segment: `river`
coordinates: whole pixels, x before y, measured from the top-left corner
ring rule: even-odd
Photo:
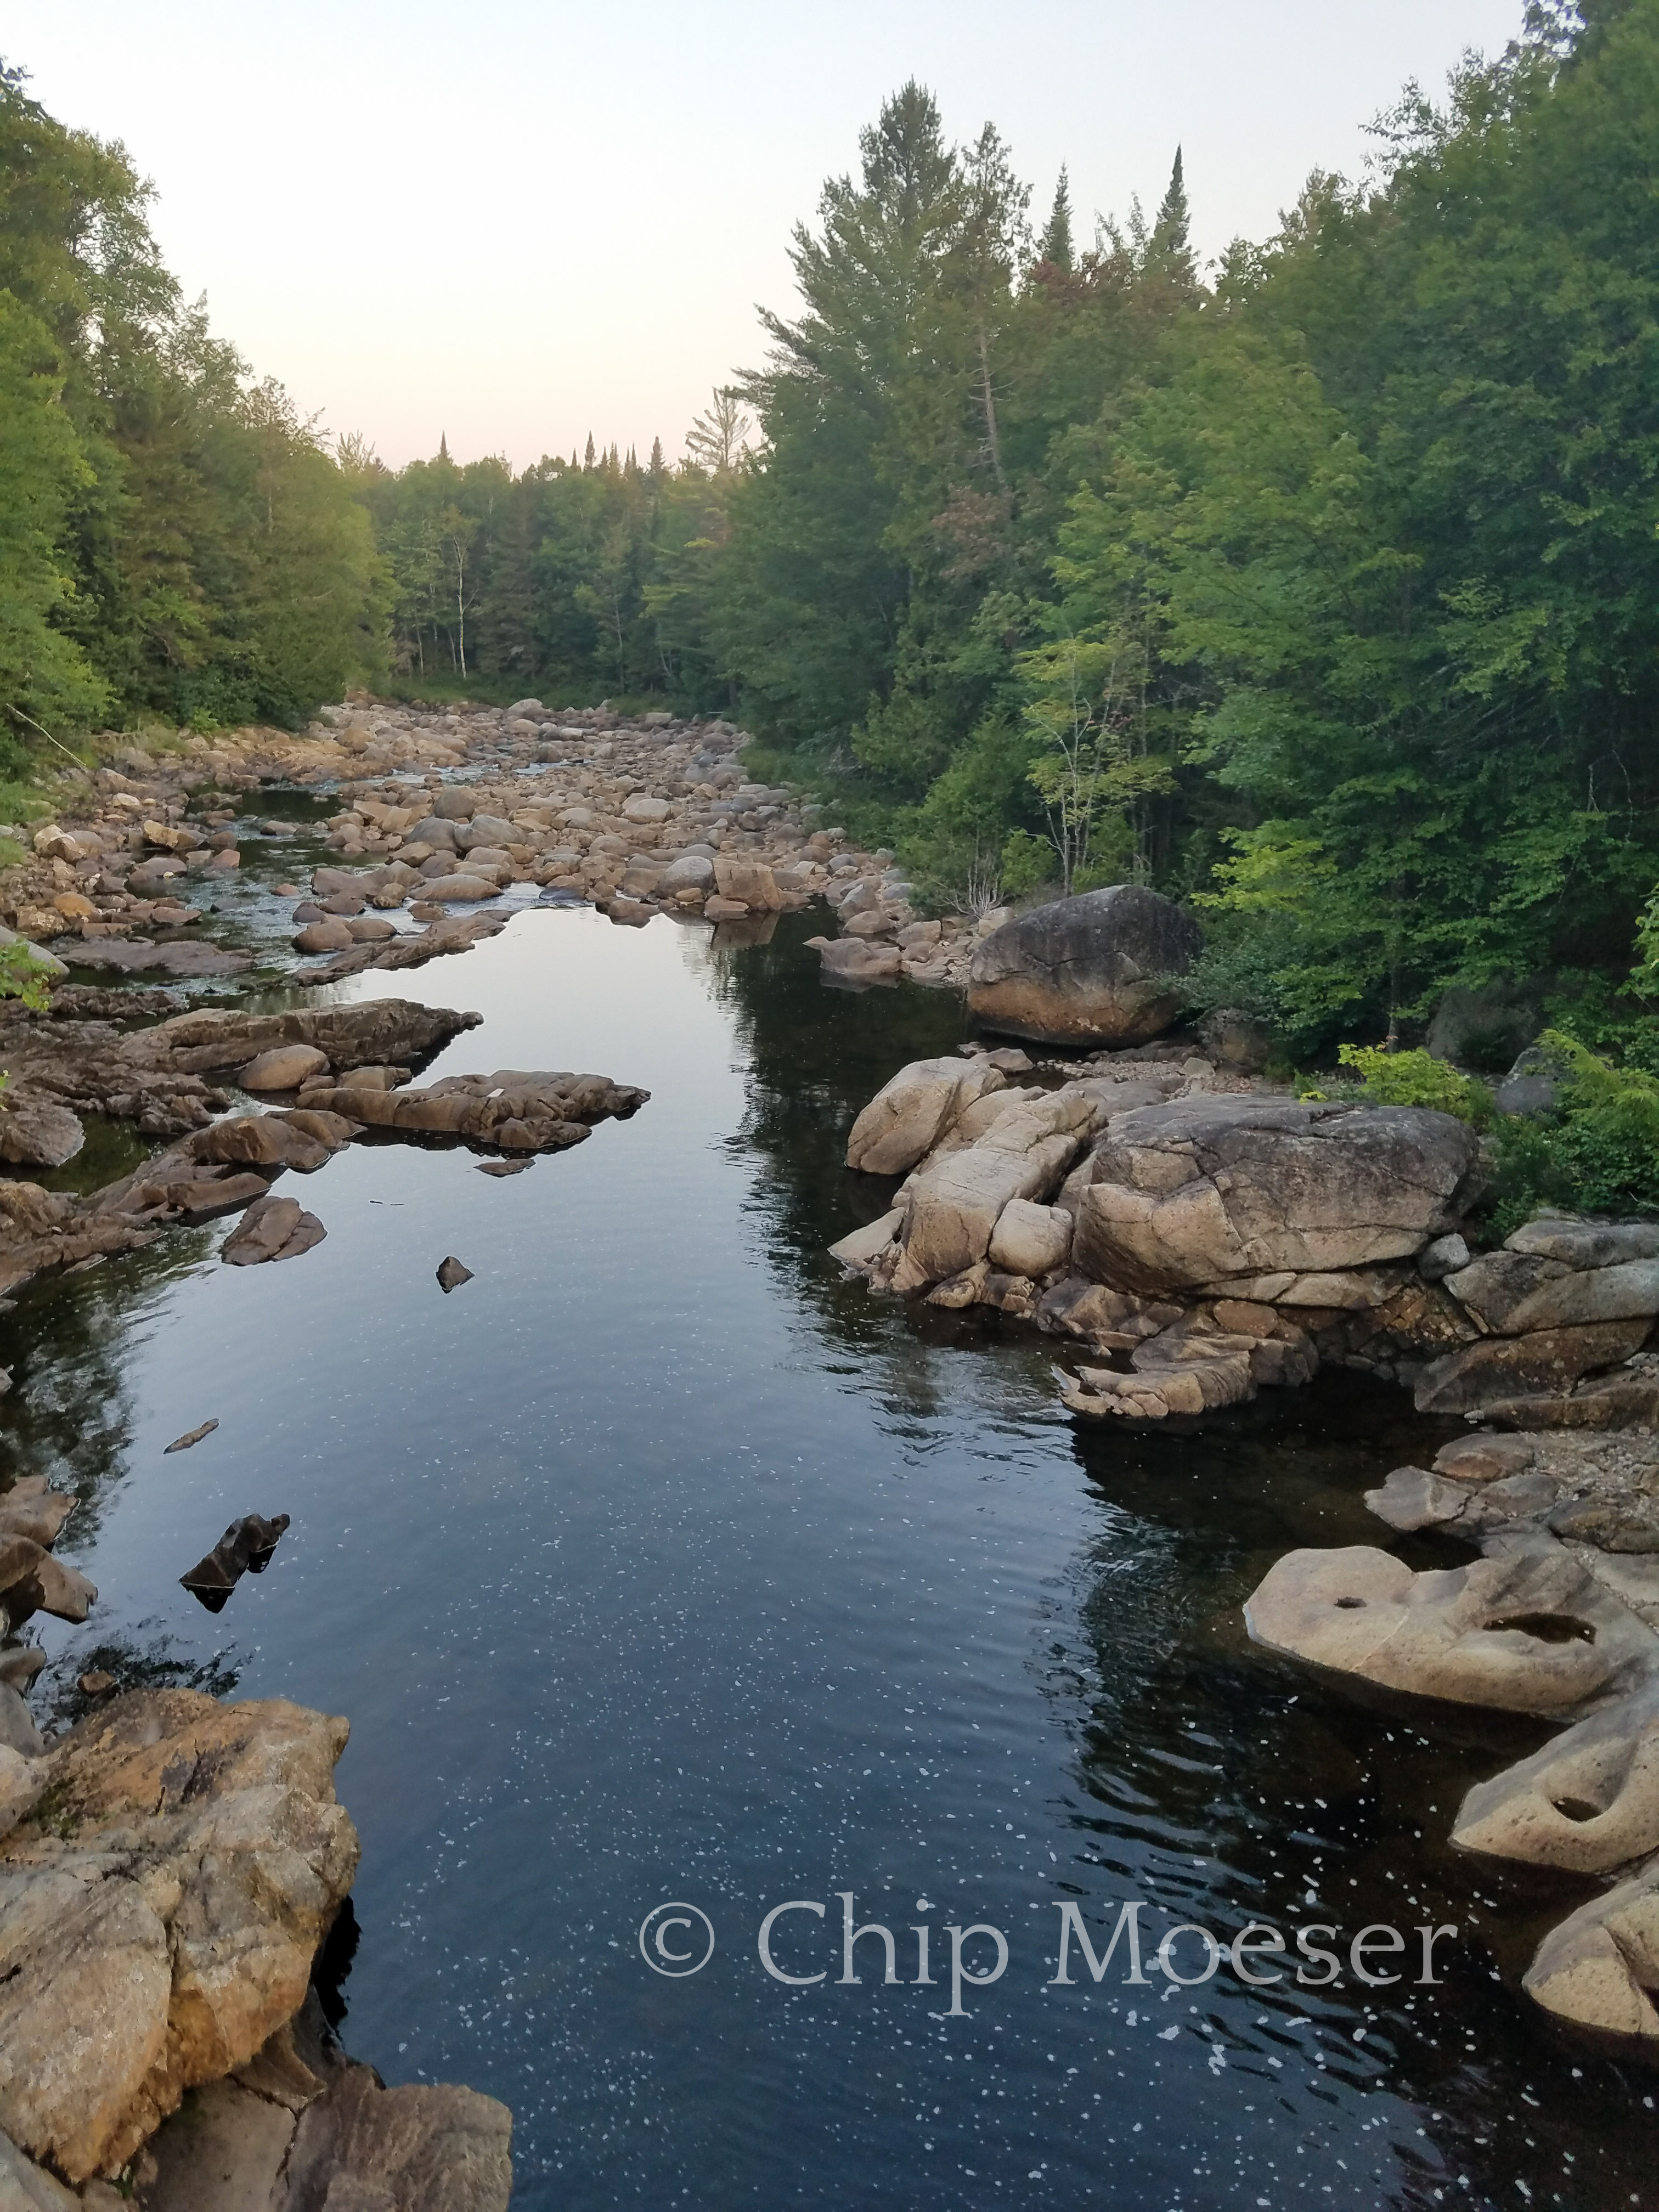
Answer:
[[[520,913],[500,938],[414,973],[343,984],[483,1012],[434,1068],[588,1067],[653,1093],[638,1116],[501,1180],[465,1152],[362,1142],[293,1191],[326,1223],[327,1240],[296,1262],[237,1271],[215,1262],[223,1224],[30,1289],[8,1317],[9,1465],[75,1484],[84,1502],[58,1548],[100,1586],[85,1628],[43,1624],[53,1665],[36,1711],[76,1711],[74,1675],[102,1657],[128,1680],[191,1680],[349,1715],[337,1785],[364,1843],[352,1919],[331,1946],[329,1990],[346,2045],[389,2081],[465,2081],[512,2106],[517,2207],[1065,2207],[1652,2203],[1653,2081],[1553,2040],[1514,1985],[1539,1936],[1589,1887],[1460,1858],[1444,1840],[1462,1790],[1544,1738],[1529,1723],[1358,1701],[1263,1655],[1243,1638],[1239,1601],[1288,1546],[1378,1540],[1359,1493],[1445,1437],[1396,1394],[1338,1372],[1183,1434],[1086,1431],[1056,1401],[1047,1340],[993,1316],[908,1310],[845,1282],[822,1248],[880,1201],[839,1164],[851,1116],[896,1066],[965,1035],[955,998],[904,987],[853,997],[820,986],[810,915],[787,916],[771,945],[716,953],[702,926],[623,928],[581,909]],[[1246,1986],[1231,1967],[1180,1989],[1152,1962],[1170,1927],[1194,1923],[1226,1943],[1249,1921],[1407,1930],[1400,1983]],[[292,1515],[272,1566],[210,1616],[176,1581],[235,1515]],[[1071,1948],[1071,1984],[1053,1982],[1065,1905],[1101,1948],[1136,1898],[1147,1980],[1126,1982],[1127,1937],[1098,1985]],[[653,1972],[638,1931],[668,1901],[706,1915],[715,1949],[699,1972]],[[951,2005],[950,1927],[999,1930],[1007,1968]],[[884,1984],[883,1939],[863,1936],[842,1981],[842,1899],[893,1933],[898,1982]],[[1417,1925],[1452,1924],[1432,1987],[1417,1982]],[[434,1271],[453,1253],[474,1278],[446,1297]],[[1168,1954],[1191,1978],[1207,1954],[1190,1932]],[[172,1457],[163,1445],[211,1416],[219,1430]],[[983,1933],[961,1939],[972,1972],[996,1964]],[[1413,1563],[1467,1556],[1418,1540]]]

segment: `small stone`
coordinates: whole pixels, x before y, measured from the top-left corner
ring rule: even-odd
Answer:
[[[534,1164],[532,1158],[483,1162],[478,1164],[478,1171],[496,1177],[514,1176],[526,1171]]]
[[[471,1271],[453,1255],[448,1255],[441,1261],[436,1272],[436,1279],[446,1295],[466,1281],[473,1279]]]
[[[1468,1246],[1462,1236],[1454,1233],[1438,1238],[1429,1243],[1419,1255],[1418,1264],[1419,1272],[1427,1281],[1442,1281],[1447,1275],[1461,1271],[1470,1264],[1471,1257]]]
[[[78,1686],[84,1694],[94,1697],[101,1696],[116,1686],[116,1677],[107,1670],[94,1669],[78,1677]]]
[[[192,1430],[183,1434],[164,1449],[164,1456],[191,1448],[220,1425],[217,1417],[210,1419]]]

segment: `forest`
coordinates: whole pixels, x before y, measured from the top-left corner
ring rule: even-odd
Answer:
[[[793,239],[795,304],[765,318],[763,358],[714,393],[677,462],[593,447],[514,472],[501,459],[380,465],[366,434],[331,441],[217,339],[162,266],[148,225],[149,189],[124,154],[46,116],[15,68],[0,77],[0,701],[13,774],[37,748],[104,723],[296,721],[352,684],[578,703],[625,697],[740,717],[769,775],[808,787],[860,836],[884,838],[936,904],[963,906],[1135,879],[1195,903],[1211,934],[1196,995],[1257,1012],[1294,1043],[1413,1033],[1449,983],[1545,977],[1592,1044],[1629,1029],[1659,938],[1659,0],[1551,0],[1498,58],[1469,59],[1438,101],[1412,86],[1376,124],[1364,177],[1311,176],[1274,237],[1198,264],[1179,153],[1153,212],[1083,220],[1060,180],[1038,203],[993,125],[957,143],[922,86],[898,90]]]

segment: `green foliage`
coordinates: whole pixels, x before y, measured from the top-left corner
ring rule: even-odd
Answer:
[[[1503,1237],[1541,1209],[1552,1206],[1593,1214],[1659,1212],[1659,1075],[1640,1067],[1616,1066],[1561,1030],[1548,1030],[1540,1038],[1540,1049],[1559,1073],[1559,1088],[1556,1114],[1537,1121],[1504,1116],[1498,1126],[1493,1142],[1494,1178],[1486,1201],[1493,1233]]]
[[[17,940],[0,945],[0,999],[17,999],[33,1011],[45,1011],[49,1005],[51,969],[45,962],[35,957],[26,943]]]
[[[1447,1113],[1479,1128],[1489,1125],[1494,1113],[1492,1095],[1488,1087],[1421,1050],[1390,1052],[1384,1048],[1368,1048],[1346,1044],[1340,1048],[1339,1062],[1358,1074],[1364,1103],[1392,1106],[1420,1106]]]
[[[1030,875],[1030,839],[1048,839],[1061,886],[1119,873],[1205,900],[1235,929],[1211,965],[1252,968],[1255,997],[1304,1046],[1421,1016],[1448,983],[1617,964],[1659,864],[1659,232],[1651,222],[1651,147],[1659,131],[1659,0],[1630,0],[1588,17],[1542,9],[1500,60],[1465,65],[1443,112],[1412,92],[1382,130],[1380,170],[1363,191],[1318,175],[1266,247],[1235,249],[1207,292],[1194,275],[1180,161],[1155,218],[1101,227],[1092,252],[1076,252],[1064,179],[1040,243],[995,134],[953,148],[927,94],[907,86],[861,140],[860,173],[826,184],[816,227],[795,234],[799,319],[770,319],[773,357],[746,385],[763,434],[708,586],[719,654],[769,739],[832,799],[884,808],[914,870],[943,878],[988,852]],[[1023,774],[984,775],[988,729],[1025,744]],[[1650,909],[1642,957],[1651,975],[1659,923]]]
[[[19,772],[27,747],[118,714],[130,723],[155,712],[200,729],[257,718],[297,725],[321,702],[382,668],[381,565],[346,474],[274,383],[253,384],[234,351],[210,338],[201,309],[185,307],[148,230],[149,191],[121,149],[59,125],[25,94],[22,73],[0,66],[0,774]]]

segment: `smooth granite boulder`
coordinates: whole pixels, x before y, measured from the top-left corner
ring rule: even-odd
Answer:
[[[1006,1033],[1051,1042],[1133,1045],[1148,1041],[1167,1028],[1181,1008],[1180,994],[1169,980],[1186,973],[1203,945],[1197,921],[1173,902],[1139,885],[1121,884],[1060,901],[1016,918],[991,933],[975,949],[969,970],[969,1010],[983,1025]]]
[[[1079,1202],[1075,1262],[1080,1273],[1112,1285],[1147,1294],[1285,1273],[1331,1274],[1409,1256],[1441,1233],[1477,1154],[1474,1133],[1451,1116],[1425,1109],[1358,1106],[1230,1096],[1200,1096],[1127,1113],[1110,1121]]]

